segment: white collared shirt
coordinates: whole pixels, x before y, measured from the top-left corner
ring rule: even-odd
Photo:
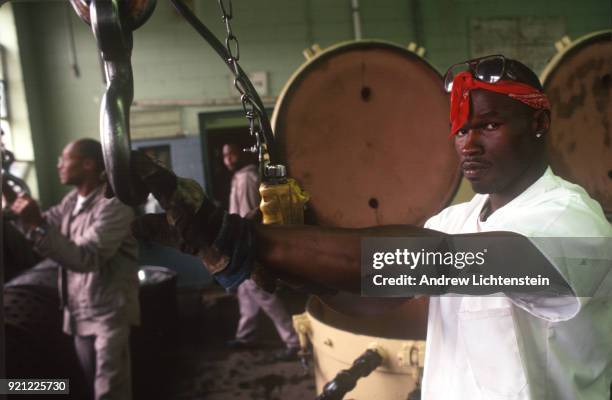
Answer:
[[[453,234],[486,231],[513,231],[529,237],[555,265],[576,293],[585,293],[586,287],[595,287],[596,296],[590,298],[570,297],[551,299],[524,296],[448,297],[430,297],[426,357],[422,396],[422,400],[475,400],[518,399],[545,400],[607,399],[612,373],[612,274],[582,273],[589,268],[576,269],[575,258],[567,256],[566,249],[543,249],[534,241],[543,237],[599,237],[609,244],[612,236],[612,227],[605,218],[600,206],[583,189],[556,176],[548,168],[541,178],[516,198],[490,215],[486,221],[479,221],[479,215],[488,195],[476,195],[470,202],[450,207],[428,220],[424,227]],[[577,249],[588,265],[594,240]]]
[[[85,196],[83,196],[79,194],[77,194],[75,206],[72,213],[73,216],[77,215],[81,210],[85,204],[88,200],[93,198],[97,194],[100,189],[99,188],[95,190],[94,190]]]

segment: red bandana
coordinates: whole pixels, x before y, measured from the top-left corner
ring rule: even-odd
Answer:
[[[474,78],[470,72],[466,71],[459,74],[454,78],[451,95],[451,107],[450,111],[451,131],[451,136],[455,134],[467,121],[470,113],[470,101],[469,94],[472,89],[483,89],[504,94],[535,109],[550,109],[550,104],[546,95],[530,85],[514,81],[506,80],[501,80],[493,84],[483,82]]]

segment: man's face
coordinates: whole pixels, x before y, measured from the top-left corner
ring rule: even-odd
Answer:
[[[236,146],[227,144],[223,146],[223,157],[224,165],[231,171],[236,171],[239,167],[241,159],[240,155],[239,150]]]
[[[463,174],[471,183],[473,190],[477,193],[515,196],[530,183],[531,178],[530,170],[536,167],[539,151],[532,132],[532,118],[528,108],[505,95],[483,90],[472,90],[471,95],[471,112],[468,121],[455,136],[455,146],[460,158]]]
[[[87,169],[85,165],[86,161],[92,161],[90,160],[85,160],[78,152],[77,146],[73,143],[69,143],[64,149],[61,156],[59,157],[57,167],[60,180],[61,183],[67,185],[78,185],[83,182],[87,174]]]

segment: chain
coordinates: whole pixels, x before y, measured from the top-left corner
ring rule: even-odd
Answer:
[[[233,17],[233,9],[232,0],[217,0],[222,13],[222,19],[226,28],[225,46],[227,51],[228,57],[227,61],[234,75],[233,85],[239,93],[242,106],[246,117],[249,123],[249,133],[256,138],[256,145],[249,149],[245,149],[245,151],[253,152],[257,152],[260,169],[260,173],[265,171],[264,158],[264,147],[262,143],[262,117],[259,110],[255,105],[253,99],[249,93],[244,75],[241,72],[238,62],[240,58],[240,49],[238,40],[232,30],[231,21]]]

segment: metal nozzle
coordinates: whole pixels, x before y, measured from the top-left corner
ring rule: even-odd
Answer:
[[[286,167],[285,166],[280,164],[275,164],[277,165],[267,165],[265,173],[267,178],[270,178],[275,180],[279,180],[286,179],[287,177]]]

